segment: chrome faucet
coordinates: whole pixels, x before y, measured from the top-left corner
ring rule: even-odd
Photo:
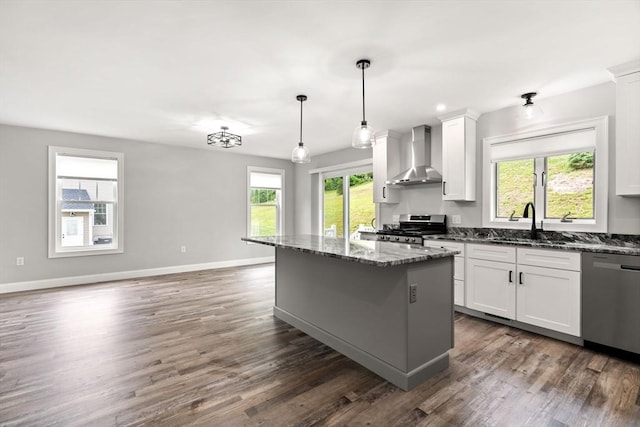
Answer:
[[[525,206],[524,211],[522,217],[525,218],[529,218],[528,211],[529,213],[529,207],[531,207],[532,213],[531,239],[535,240],[538,236],[537,235],[537,231],[543,231],[542,226],[542,221],[541,224],[541,228],[539,229],[536,228],[536,220],[535,207],[533,203],[532,202],[528,202]]]

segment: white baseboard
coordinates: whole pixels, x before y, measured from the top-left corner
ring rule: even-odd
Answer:
[[[68,286],[109,281],[177,273],[212,269],[216,269],[274,262],[275,256],[269,256],[267,257],[253,258],[223,261],[197,264],[173,266],[139,270],[127,271],[89,275],[65,277],[39,280],[8,283],[0,283],[0,294],[45,289]]]

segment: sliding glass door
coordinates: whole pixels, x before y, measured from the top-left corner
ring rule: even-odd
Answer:
[[[328,237],[343,237],[350,238],[358,231],[371,226],[375,216],[375,205],[373,201],[373,174],[370,167],[336,172],[322,175],[323,191],[323,201],[322,214],[324,235]]]

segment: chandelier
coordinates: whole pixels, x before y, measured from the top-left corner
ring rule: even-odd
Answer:
[[[239,135],[237,135],[227,132],[228,128],[227,126],[221,126],[221,132],[212,133],[208,135],[207,139],[209,145],[225,148],[229,148],[242,145],[242,137]]]

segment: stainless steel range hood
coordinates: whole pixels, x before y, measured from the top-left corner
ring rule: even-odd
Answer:
[[[442,182],[442,177],[440,173],[431,167],[431,130],[430,126],[423,125],[412,128],[411,155],[411,163],[410,167],[386,182],[387,184],[406,185],[434,183],[438,183]]]

